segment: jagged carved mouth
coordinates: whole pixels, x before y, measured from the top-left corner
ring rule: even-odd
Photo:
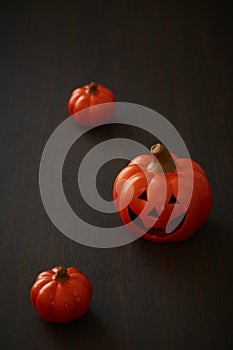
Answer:
[[[154,235],[159,236],[169,235],[165,232],[165,228],[159,227],[153,227],[149,229],[145,227],[142,221],[134,211],[129,207],[128,206],[128,210],[129,216],[131,220],[132,221],[138,218],[137,223],[138,228],[144,231],[148,234],[152,236]],[[183,225],[186,219],[187,213],[184,214],[186,215],[183,214],[179,216],[174,219],[169,223],[169,227],[172,229],[174,226],[174,230],[173,230],[168,234],[172,234],[178,231]],[[182,217],[182,221],[181,219]]]

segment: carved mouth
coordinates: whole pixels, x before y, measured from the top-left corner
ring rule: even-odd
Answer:
[[[171,227],[175,226],[175,229],[169,233],[170,234],[172,234],[178,231],[183,225],[185,221],[186,217],[187,214],[184,215],[184,217],[182,213],[182,215],[176,218],[169,223],[169,225],[173,225]],[[163,235],[168,235],[168,233],[165,232],[165,229],[161,228],[152,228],[146,233],[152,236],[154,235],[158,236]],[[180,221],[177,227],[176,224],[177,223]],[[182,219],[180,222],[181,217],[182,217]]]
[[[165,232],[165,228],[159,227],[153,227],[149,229],[145,227],[142,221],[135,212],[134,213],[130,207],[128,207],[128,210],[129,216],[132,221],[138,218],[137,223],[138,228],[144,231],[151,236],[166,236],[174,233],[178,231],[183,225],[186,219],[187,214],[186,212],[184,216],[183,214],[172,220],[169,224],[170,227],[175,227],[175,229],[169,233],[167,233]],[[179,223],[177,227],[176,224],[176,223]],[[180,222],[180,220],[182,216],[182,220]]]

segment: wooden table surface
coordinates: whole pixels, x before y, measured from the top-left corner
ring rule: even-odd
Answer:
[[[232,326],[232,260],[233,256],[232,207],[232,61],[232,19],[226,2],[207,2],[145,1],[139,2],[119,0],[113,4],[109,1],[23,1],[13,2],[9,0],[1,7],[1,70],[0,183],[0,220],[1,236],[0,257],[1,269],[0,278],[1,290],[0,347],[5,350],[12,349],[128,349],[233,349]],[[168,119],[177,129],[186,143],[192,158],[200,162],[207,172],[214,194],[214,206],[208,221],[192,238],[181,244],[157,245],[141,239],[125,246],[111,249],[100,249],[84,246],[69,239],[57,230],[47,216],[40,197],[38,175],[42,151],[51,133],[68,116],[67,103],[71,90],[93,80],[101,83],[114,90],[118,101],[135,103],[152,108]],[[29,296],[31,286],[38,272],[58,265],[77,266],[89,276],[95,290],[89,312],[79,320],[67,325],[50,324],[43,321],[32,307]],[[77,202],[78,195],[71,185],[77,174],[74,159],[93,143],[112,137],[103,127],[91,142],[90,138],[83,138],[81,148],[68,157],[64,175],[64,186],[71,202],[75,202],[82,215],[89,217],[89,213],[79,208]],[[122,163],[115,161],[103,168],[96,183],[102,196],[108,199],[112,189],[113,175],[122,168]],[[121,133],[149,146],[151,141],[146,132],[139,135],[130,127]]]

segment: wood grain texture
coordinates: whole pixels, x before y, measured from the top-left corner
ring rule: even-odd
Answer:
[[[233,349],[232,328],[232,246],[233,242],[232,221],[232,61],[232,21],[227,2],[198,2],[152,1],[136,2],[119,0],[113,4],[108,1],[33,1],[8,2],[1,6],[1,86],[0,168],[1,296],[0,347],[5,350],[24,348],[31,350],[48,349],[185,349]],[[67,103],[70,92],[76,87],[94,79],[113,89],[119,101],[131,102],[148,106],[165,116],[178,130],[185,141],[192,157],[200,162],[206,170],[214,191],[214,206],[209,220],[194,237],[183,243],[163,246],[150,243],[141,239],[129,245],[113,249],[96,249],[80,245],[68,239],[53,226],[44,210],[39,193],[38,170],[43,147],[52,131],[68,116]],[[81,319],[69,325],[54,325],[43,322],[32,307],[29,297],[30,288],[38,272],[59,264],[78,267],[88,275],[94,286],[94,294],[89,312]],[[73,188],[69,173],[77,177],[74,157],[82,154],[75,146],[67,160],[64,175],[64,186],[71,202],[75,205],[78,194]],[[114,162],[98,175],[98,189],[106,199],[112,188],[111,177],[106,177],[106,172],[117,172],[123,166],[123,162]],[[151,141],[144,132],[139,135],[133,130],[121,131],[149,146]],[[95,139],[96,143],[109,137],[103,128]],[[90,148],[90,138],[83,139],[82,150]],[[89,216],[83,208],[82,215]],[[95,216],[94,220],[106,220]]]

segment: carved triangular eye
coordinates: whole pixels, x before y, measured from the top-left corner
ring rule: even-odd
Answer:
[[[150,213],[148,214],[151,216],[157,218],[159,218],[159,215],[155,207],[154,207]]]
[[[130,218],[132,221],[134,220],[138,217],[136,213],[128,206],[128,210]]]
[[[146,190],[137,198],[142,199],[146,201],[149,200],[147,198],[147,194]]]
[[[172,194],[170,199],[168,203],[171,204],[179,203],[175,196]]]

